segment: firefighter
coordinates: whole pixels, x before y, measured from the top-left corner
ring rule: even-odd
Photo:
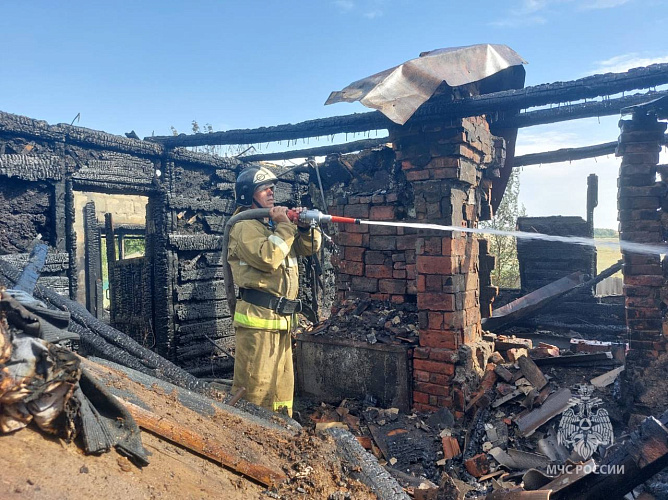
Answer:
[[[235,187],[237,213],[248,208],[270,208],[269,218],[264,220],[250,219],[237,222],[229,233],[228,258],[234,280],[240,291],[233,320],[236,336],[236,348],[233,385],[233,394],[245,387],[244,399],[276,412],[284,408],[292,415],[294,384],[291,331],[296,316],[302,309],[301,301],[297,300],[299,276],[297,256],[308,256],[318,251],[321,243],[321,235],[318,229],[312,228],[306,223],[293,224],[288,217],[286,207],[275,206],[274,190],[277,177],[265,167],[249,167],[239,174]],[[299,214],[304,208],[296,208]]]

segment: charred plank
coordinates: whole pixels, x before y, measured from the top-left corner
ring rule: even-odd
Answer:
[[[582,99],[598,97],[636,89],[649,88],[668,83],[668,64],[657,64],[646,67],[632,69],[624,73],[612,73],[591,76],[572,81],[538,85],[517,90],[510,90],[481,95],[456,101],[444,102],[436,98],[429,101],[419,108],[410,120],[413,124],[422,120],[462,117],[494,113],[505,109],[516,110],[555,103],[576,101]],[[305,121],[300,123],[250,129],[189,135],[145,137],[145,140],[159,142],[169,147],[235,144],[247,144],[298,139],[308,137],[323,137],[341,133],[351,133],[394,128],[396,125],[378,111]]]

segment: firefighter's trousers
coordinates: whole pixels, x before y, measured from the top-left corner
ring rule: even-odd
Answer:
[[[291,339],[290,331],[264,330],[236,326],[236,343],[233,386],[231,393],[235,394],[243,386],[246,390],[243,398],[255,404],[276,412],[285,406],[289,415],[292,416],[294,385],[294,378]]]

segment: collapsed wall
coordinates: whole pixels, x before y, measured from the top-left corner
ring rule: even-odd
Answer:
[[[42,121],[0,112],[0,257],[16,264],[26,261],[34,240],[39,237],[50,249],[39,283],[50,286],[74,300],[85,290],[85,300],[93,314],[102,319],[101,236],[113,234],[113,214],[106,229],[104,211],[91,206],[85,211],[76,211],[75,192],[146,196],[148,200],[145,219],[145,257],[117,261],[110,273],[112,325],[131,334],[137,341],[196,373],[215,374],[217,364],[229,372],[232,359],[211,359],[234,340],[223,281],[221,246],[224,223],[234,210],[234,184],[238,171],[245,166],[237,158],[225,159],[180,148],[168,149],[158,144],[68,125],[49,125]],[[292,173],[283,177],[278,187],[277,198],[292,205],[306,202],[308,175]],[[77,245],[86,247],[85,280],[78,279]],[[81,219],[86,221],[83,237],[78,241],[74,226]],[[112,248],[107,246],[107,255],[113,255]]]

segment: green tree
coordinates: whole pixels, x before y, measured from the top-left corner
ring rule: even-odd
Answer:
[[[616,230],[607,228],[595,228],[594,231],[594,237],[597,238],[618,238],[619,234]]]
[[[490,252],[496,256],[496,265],[491,277],[494,285],[504,288],[520,288],[519,264],[517,256],[516,238],[509,236],[485,234],[485,238],[489,241]],[[501,202],[492,220],[481,222],[479,227],[503,231],[515,231],[518,217],[526,216],[526,209],[519,201],[520,183],[518,170],[514,169],[510,176]]]

